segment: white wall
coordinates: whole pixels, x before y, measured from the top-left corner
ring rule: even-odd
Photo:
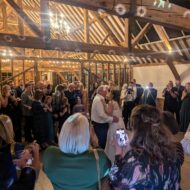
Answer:
[[[161,65],[159,66],[153,66],[135,67],[133,69],[133,79],[134,77],[137,81],[137,83],[141,84],[145,87],[149,82],[153,82],[154,86],[158,89],[158,97],[162,97],[162,91],[165,87],[169,80],[171,80],[175,83],[175,79],[171,71],[167,65]],[[182,83],[185,84],[186,82],[190,82],[190,64],[178,64],[180,65],[175,65],[177,70],[179,73],[181,77]]]

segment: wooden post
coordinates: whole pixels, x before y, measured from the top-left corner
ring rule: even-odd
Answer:
[[[126,64],[124,62],[124,83],[128,82],[127,81],[127,77],[126,68]]]
[[[23,82],[25,86],[26,80],[26,76],[24,70],[25,72],[25,60],[22,60],[22,64],[23,72]]]
[[[118,75],[118,85],[120,89],[121,86],[121,64],[119,64]]]
[[[39,62],[35,61],[34,66],[34,76],[35,86],[39,80],[39,76],[38,67],[38,63]]]
[[[117,65],[113,64],[113,80],[115,84],[116,78],[116,66]]]
[[[97,77],[98,72],[97,69],[98,71],[97,64],[99,63],[95,63],[95,73]]]
[[[110,64],[108,62],[107,67],[107,81],[111,80],[110,79]]]
[[[14,69],[13,65],[14,63],[12,58],[11,60],[11,73],[13,77],[14,75]],[[13,81],[14,83],[14,78]]]
[[[130,65],[129,68],[129,83],[133,78],[133,66]]]
[[[104,64],[102,62],[102,81],[104,81]]]
[[[83,74],[83,62],[80,62],[80,80],[83,84],[84,82],[84,80],[83,77],[84,79]]]

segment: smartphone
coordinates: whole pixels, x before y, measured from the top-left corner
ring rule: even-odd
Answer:
[[[119,146],[126,146],[129,141],[128,135],[127,134],[123,128],[118,129],[116,131],[116,135],[117,141]]]

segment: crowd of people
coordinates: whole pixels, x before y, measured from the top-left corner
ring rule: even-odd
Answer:
[[[70,83],[66,81],[62,84],[57,85],[53,91],[52,85],[39,81],[36,85],[32,80],[24,85],[22,80],[19,81],[19,85],[15,87],[12,81],[2,87],[0,99],[0,171],[0,190],[34,189],[34,185],[40,168],[40,164],[39,151],[45,150],[42,161],[44,170],[51,182],[55,190],[65,190],[130,189],[128,190],[157,189],[176,190],[180,189],[181,169],[184,159],[184,151],[190,154],[190,127],[188,128],[190,121],[190,82],[183,87],[180,81],[176,81],[176,86],[174,86],[171,80],[163,91],[164,101],[164,112],[160,112],[157,106],[157,91],[154,87],[151,81],[145,89],[133,79],[128,85],[124,84],[121,90],[111,81],[103,84],[96,81],[88,94],[81,82],[77,81]],[[118,143],[116,131],[121,128],[128,135],[128,141],[126,145],[121,147]],[[173,135],[177,134],[180,130],[186,133],[181,143],[173,141]],[[21,168],[21,174],[19,179],[16,174],[17,167]],[[98,143],[94,146],[91,139],[96,137]]]

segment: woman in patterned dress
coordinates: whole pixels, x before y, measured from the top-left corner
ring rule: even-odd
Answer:
[[[115,163],[112,167],[109,176],[113,189],[118,190],[180,190],[180,162],[176,154],[176,149],[174,144],[170,140],[169,136],[169,132],[164,126],[161,119],[161,115],[158,109],[154,107],[146,105],[141,105],[134,108],[132,112],[131,119],[131,123],[133,132],[131,141],[130,142],[130,150],[124,155],[126,156],[121,156],[123,152],[123,148],[119,147],[115,141],[116,154],[115,159]]]

